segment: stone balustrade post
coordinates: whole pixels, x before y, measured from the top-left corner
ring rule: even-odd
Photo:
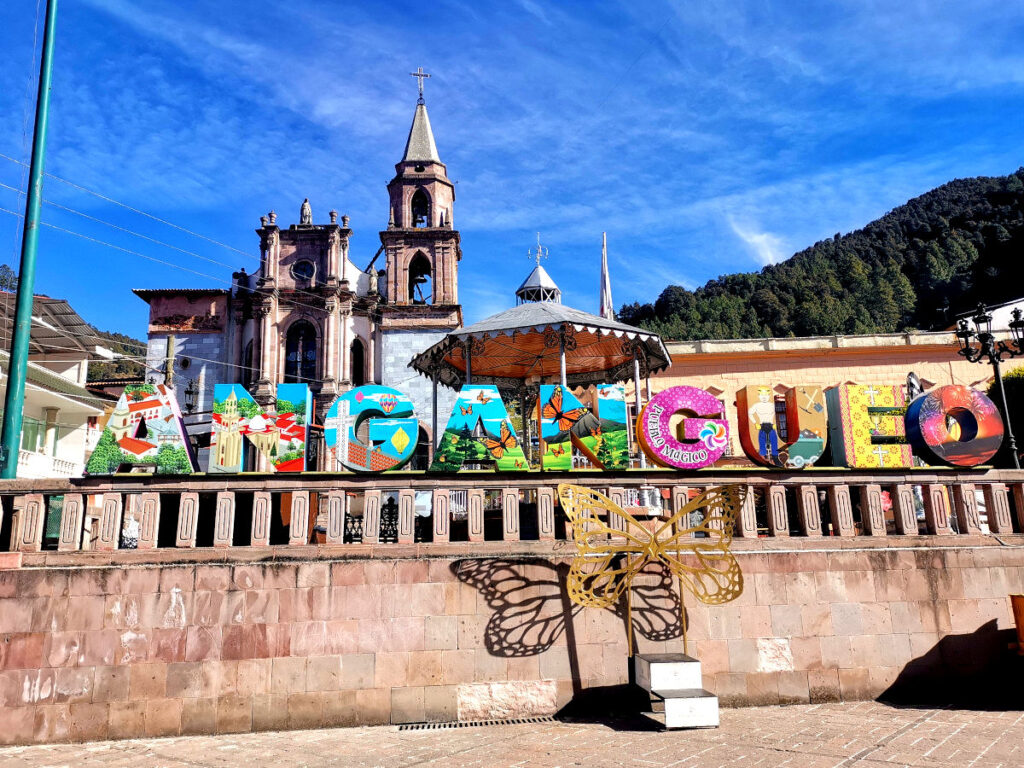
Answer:
[[[43,494],[27,494],[16,498],[15,503],[18,517],[17,534],[17,551],[24,552],[41,552],[46,513],[46,502]]]
[[[446,543],[450,541],[451,503],[450,489],[435,489],[432,493],[432,540],[436,543]]]
[[[326,517],[326,533],[325,538],[327,544],[336,545],[343,544],[347,512],[347,493],[343,490],[330,490],[325,495]]]
[[[413,543],[415,530],[415,492],[410,489],[401,489],[398,494],[398,522],[397,543]]]
[[[758,534],[756,514],[756,501],[755,488],[751,485],[746,485],[746,491],[739,515],[736,521],[736,535],[743,538],[756,538]]]
[[[772,484],[767,487],[766,494],[767,524],[771,535],[777,537],[789,536],[789,522],[785,487],[779,484]]]
[[[1013,533],[1013,528],[1009,500],[1008,487],[1002,483],[990,483],[982,486],[986,506],[989,529],[995,534]]]
[[[222,491],[217,493],[216,498],[213,545],[216,548],[226,548],[232,546],[235,521],[236,499],[233,491]]]
[[[272,500],[270,492],[264,491],[257,491],[253,493],[252,508],[252,519],[250,541],[250,545],[254,547],[262,547],[269,546],[272,509]]]
[[[550,541],[555,539],[555,520],[554,516],[555,500],[555,492],[553,488],[548,487],[537,489],[537,507],[539,539],[543,541]]]
[[[123,504],[122,494],[117,493],[104,493],[99,526],[98,537],[94,548],[99,551],[114,551],[118,549],[122,524]]]
[[[932,535],[948,535],[953,534],[949,519],[950,510],[948,505],[947,488],[941,484],[928,484],[923,487],[925,519],[927,531]]]
[[[895,484],[890,486],[890,495],[896,533],[902,535],[919,535],[919,530],[913,488],[908,484]]]
[[[1013,495],[1015,515],[1016,515],[1017,529],[1024,532],[1024,483],[1013,483],[1010,487]]]
[[[849,486],[845,484],[827,485],[826,496],[828,500],[831,523],[833,534],[842,537],[848,537],[856,535],[855,523],[853,518],[852,503]]]
[[[375,544],[379,542],[380,528],[381,492],[378,490],[366,490],[364,494],[363,529],[363,543]]]
[[[881,486],[876,484],[868,484],[860,487],[859,492],[862,525],[864,533],[870,536],[886,536],[887,532],[885,516],[882,506],[882,495]]]
[[[518,541],[520,537],[519,492],[518,488],[502,488],[501,497],[503,524],[503,541]]]
[[[82,540],[84,523],[84,498],[82,494],[66,494],[64,497],[58,551],[76,551],[80,549]]]
[[[469,541],[474,542],[484,541],[484,493],[483,489],[476,488],[468,490],[467,495],[467,512],[468,534]]]
[[[138,516],[139,528],[139,536],[137,548],[141,550],[156,549],[158,545],[158,539],[160,516],[160,493],[146,492],[140,495],[135,509]]]
[[[613,487],[608,490],[608,496],[611,501],[621,509],[625,509],[625,489],[621,487]],[[608,525],[610,529],[622,531],[626,530],[626,520],[620,515],[613,511],[609,511],[608,516]]]
[[[951,489],[959,533],[973,535],[981,535],[980,517],[977,500],[975,484],[967,483],[956,483]]]
[[[673,486],[671,491],[672,511],[673,515],[678,514],[689,502],[689,487],[685,486]],[[690,523],[689,516],[679,520],[676,527],[677,531],[685,529],[690,527]]]
[[[289,546],[300,546],[309,544],[309,530],[310,496],[309,492],[293,491],[291,495],[291,512],[289,528]]]
[[[797,489],[797,507],[804,535],[814,537],[822,535],[820,509],[818,501],[818,493],[815,485],[800,485]]]
[[[175,546],[192,548],[196,547],[196,541],[199,506],[199,494],[195,492],[184,492],[180,494]]]

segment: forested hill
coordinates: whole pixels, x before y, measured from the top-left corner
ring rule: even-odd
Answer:
[[[657,331],[667,339],[714,339],[873,333],[949,327],[955,314],[974,308],[978,301],[996,304],[1024,295],[1024,167],[1006,177],[982,177],[952,181],[904,204],[860,230],[820,242],[786,260],[757,272],[726,275],[691,292],[679,286],[666,287],[654,303],[624,305],[618,319]]]
[[[136,359],[127,359],[123,357],[107,362],[94,361],[89,363],[88,377],[89,381],[95,381],[122,378],[145,377],[145,367],[140,359],[145,357],[145,343],[128,335],[101,331],[92,326],[95,337],[96,343],[120,355],[129,356]]]

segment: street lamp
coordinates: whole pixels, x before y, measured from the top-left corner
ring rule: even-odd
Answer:
[[[198,387],[196,385],[195,379],[190,379],[188,384],[184,390],[186,411],[190,414],[194,412],[197,404],[197,397],[199,393]]]
[[[1016,469],[1021,468],[1011,424],[1008,406],[999,365],[1001,360],[1024,354],[1022,339],[1024,335],[1024,322],[1021,309],[1015,309],[1011,312],[1013,319],[1009,324],[1013,339],[1011,343],[995,339],[992,333],[992,315],[986,311],[984,304],[979,303],[976,313],[971,319],[974,325],[973,331],[969,326],[966,318],[960,318],[955,333],[959,346],[958,353],[971,362],[978,362],[987,357],[993,367],[1002,406],[1008,440],[1008,444]],[[976,337],[977,345],[972,343]]]

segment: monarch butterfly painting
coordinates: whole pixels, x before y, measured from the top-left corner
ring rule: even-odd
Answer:
[[[473,405],[466,406],[462,406],[460,403],[460,408],[463,415],[471,415],[473,412]]]
[[[563,391],[559,385],[554,391],[548,403],[543,406],[542,415],[545,420],[553,420],[557,422],[558,430],[563,431],[568,430],[588,412],[586,408],[575,408],[569,411],[563,411]]]
[[[499,439],[484,437],[483,441],[486,448],[495,459],[500,459],[504,456],[505,452],[517,447],[517,440],[509,428],[507,421],[502,421],[500,429],[500,435]]]
[[[559,444],[551,449],[552,455],[557,456],[561,456],[565,454],[566,450],[563,445]]]
[[[479,391],[476,399],[483,405],[485,405],[491,401],[494,397],[485,397],[483,391]]]

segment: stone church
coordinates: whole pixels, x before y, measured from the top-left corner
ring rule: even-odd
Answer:
[[[361,259],[349,253],[349,218],[331,210],[328,223],[315,223],[308,199],[302,204],[298,223],[283,226],[274,212],[262,217],[259,229],[260,266],[255,273],[234,272],[230,289],[135,289],[135,293],[149,304],[147,380],[173,386],[192,435],[201,448],[208,444],[214,384],[242,383],[263,407],[274,407],[277,383],[309,383],[315,399],[315,424],[322,426],[327,409],[338,394],[368,382],[397,388],[412,398],[422,427],[414,467],[425,468],[431,438],[432,384],[407,366],[411,358],[463,323],[458,296],[458,264],[462,256],[459,232],[454,229],[454,188],[441,161],[421,93],[401,160],[395,165],[396,173],[388,185],[389,211],[377,254]],[[439,422],[444,424],[456,393],[443,389],[438,392]],[[205,469],[205,451],[200,451],[201,469]],[[322,457],[314,465],[325,468]]]

